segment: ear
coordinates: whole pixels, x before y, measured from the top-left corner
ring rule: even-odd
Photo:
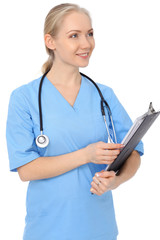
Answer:
[[[49,34],[45,34],[44,38],[45,44],[47,47],[48,48],[52,50],[55,50],[55,43],[53,37]]]

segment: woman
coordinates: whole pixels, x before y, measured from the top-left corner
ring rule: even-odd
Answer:
[[[49,146],[42,148],[38,147],[35,140],[40,132],[38,100],[38,93],[41,77],[13,91],[9,106],[7,126],[7,140],[11,171],[18,171],[21,181],[29,181],[27,196],[27,210],[26,223],[23,240],[115,240],[118,234],[111,191],[132,177],[140,166],[140,157],[143,153],[142,142],[138,145],[117,175],[113,172],[104,171],[106,164],[110,164],[116,159],[123,145],[107,142],[108,136],[100,109],[100,96],[94,85],[85,77],[80,74],[79,67],[86,67],[95,45],[91,20],[88,11],[74,4],[62,4],[51,9],[46,18],[44,30],[44,40],[49,59],[43,66],[43,73],[48,72],[44,79],[41,94],[41,100],[43,112],[43,124],[44,134],[50,138]],[[97,83],[111,109],[118,143],[120,143],[130,127],[132,122],[110,87]]]

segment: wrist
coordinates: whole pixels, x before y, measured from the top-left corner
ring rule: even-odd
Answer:
[[[82,154],[82,158],[85,165],[86,164],[90,162],[90,158],[87,150],[86,147],[81,149]]]
[[[84,163],[82,164],[85,164],[89,163],[89,156],[87,154],[86,148],[83,148],[79,150],[81,154],[80,153],[81,157],[81,161]]]
[[[115,178],[114,190],[115,189],[117,188],[121,185],[122,181],[121,183],[121,178],[120,177],[116,175]]]

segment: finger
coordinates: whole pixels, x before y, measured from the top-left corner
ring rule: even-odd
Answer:
[[[103,194],[100,194],[97,190],[92,187],[90,190],[92,194],[97,194],[95,195],[101,196]]]
[[[111,160],[103,160],[98,164],[109,165],[113,163],[115,159]]]
[[[109,156],[102,155],[97,158],[97,163],[100,164],[109,164],[113,162],[117,157],[118,156],[113,156],[109,155],[111,156],[107,155]]]
[[[91,182],[92,187],[96,189],[96,191],[100,193],[100,194],[104,194],[102,193],[106,192],[107,189],[106,186],[104,178],[103,177],[102,181],[98,178],[97,180],[96,176],[92,179],[94,179],[92,183]],[[98,181],[98,185],[97,183]]]
[[[114,161],[117,157],[118,156],[102,156],[101,161]]]
[[[98,192],[98,187],[96,183],[95,182],[91,182],[91,188]]]
[[[120,154],[120,150],[108,150],[104,149],[106,150],[99,150],[99,156],[100,158],[107,157],[108,157],[108,159],[114,158],[112,159],[118,158],[116,157]]]
[[[102,178],[94,176],[93,178],[93,182],[91,183],[91,185],[96,186],[96,190],[100,192],[101,191],[104,193],[106,190],[105,178]],[[97,185],[92,184],[93,183],[94,183]]]
[[[101,162],[104,164],[109,164],[113,162],[114,162],[114,160],[118,157],[116,156],[104,156],[100,159],[100,163]]]
[[[97,173],[96,172],[96,176],[99,177],[99,181],[101,181],[100,177],[101,178],[104,178],[115,177],[116,173],[113,171],[103,171],[105,172]]]
[[[106,150],[102,150],[102,153],[101,154],[105,156],[118,156],[120,152],[120,149],[112,150],[107,150],[109,149]]]
[[[96,193],[103,194],[105,191],[105,186],[103,185],[99,182],[99,184],[97,184],[93,181],[91,184],[92,188],[96,190],[98,192]]]
[[[96,175],[93,177],[93,181],[98,185],[100,185],[101,182],[99,178],[98,180],[98,177]]]
[[[124,145],[122,144],[106,143],[105,142],[102,146],[103,149],[120,149],[124,147]]]

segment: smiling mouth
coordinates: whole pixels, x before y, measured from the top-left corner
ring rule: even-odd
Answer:
[[[78,56],[83,59],[88,59],[89,57],[89,53],[82,53],[80,54],[75,54]]]
[[[79,53],[81,54],[76,54],[76,55],[85,57],[89,55],[89,53]]]

